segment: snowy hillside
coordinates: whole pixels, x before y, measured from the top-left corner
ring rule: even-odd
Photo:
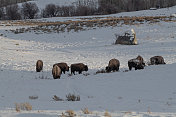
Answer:
[[[73,110],[77,116],[84,117],[102,117],[109,114],[113,117],[129,117],[133,116],[142,117],[151,117],[155,116],[160,117],[176,117],[176,88],[175,84],[176,80],[176,74],[175,70],[176,66],[176,25],[175,18],[169,16],[175,12],[176,6],[168,9],[161,9],[153,11],[148,10],[135,12],[115,14],[106,16],[96,17],[81,17],[59,18],[54,18],[25,21],[1,21],[0,24],[0,116],[3,117],[49,117],[57,117],[68,110]],[[145,20],[141,22],[137,21],[133,23],[126,23],[122,19],[116,25],[109,23],[101,25],[98,24],[91,27],[82,26],[82,30],[74,31],[75,27],[68,31],[68,26],[72,25],[85,20],[90,22],[101,23],[102,19],[117,18],[123,16],[166,16],[166,18],[154,18],[150,21]],[[65,62],[69,65],[80,62],[87,64],[90,69],[82,74],[70,75],[70,72],[61,75],[61,79],[57,80],[53,79],[51,72],[54,63]],[[159,55],[164,57],[166,65],[147,66],[142,70],[133,70],[127,72],[128,68],[127,61],[136,57],[141,54],[147,64],[151,56]],[[133,28],[136,32],[136,34],[139,45],[114,45],[115,39],[115,33],[120,34]],[[103,69],[107,66],[110,59],[115,58],[120,61],[120,72],[96,74],[96,71]],[[18,113],[15,104],[22,104],[27,103],[32,106],[32,110],[27,112],[24,108]],[[43,72],[35,73],[35,67],[36,61],[40,59],[43,60],[44,64]],[[80,97],[80,101],[67,101],[65,97],[69,94],[73,94]],[[86,108],[91,112],[85,115],[82,110]],[[54,95],[62,99],[62,101],[57,101],[53,99]],[[54,30],[54,23],[61,23],[58,28]],[[62,29],[62,26],[65,27],[61,32],[54,31]],[[42,1],[45,5],[47,2]],[[144,17],[148,19],[152,17]],[[60,2],[60,0],[54,0]],[[19,31],[17,34],[15,31]]]

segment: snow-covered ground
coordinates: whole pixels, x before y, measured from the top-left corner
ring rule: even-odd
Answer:
[[[34,31],[30,32],[15,34],[8,30],[19,28],[20,26],[10,26],[6,24],[0,23],[0,50],[0,116],[5,117],[37,117],[51,117],[56,117],[68,110],[74,110],[78,116],[97,117],[104,116],[106,110],[112,117],[124,117],[128,116],[149,117],[157,116],[158,117],[176,117],[176,88],[175,84],[176,80],[176,22],[169,22],[161,21],[154,23],[147,23],[135,25],[123,25],[115,27],[104,27],[77,32],[47,33],[36,34]],[[66,62],[69,66],[73,63],[82,62],[88,65],[89,71],[79,75],[70,76],[68,72],[62,75],[60,80],[54,80],[52,77],[51,71],[53,64],[58,62]],[[143,70],[133,70],[129,72],[123,72],[128,69],[127,62],[130,59],[137,57],[138,55],[142,56],[147,63],[152,56],[159,55],[164,57],[166,65],[148,66]],[[115,33],[121,33],[131,29],[132,27],[136,32],[139,45],[135,45],[131,46],[127,45],[112,45],[115,41]],[[169,16],[175,12],[176,6],[168,9],[161,9],[153,11],[143,11],[115,14],[109,16],[144,16],[150,16],[150,12],[152,12],[151,16],[159,15]],[[104,69],[112,58],[118,58],[121,64],[119,72],[99,74],[95,74],[96,70]],[[55,95],[65,100],[69,93],[81,96],[79,101],[72,102],[68,101],[54,101],[53,96]],[[15,107],[15,103],[24,103],[27,102],[32,106],[32,111],[26,111],[16,112]],[[35,73],[35,64],[38,59],[43,60],[44,64],[43,72],[39,73]],[[91,114],[85,115],[81,110],[87,108],[93,113]],[[65,21],[60,18],[52,18],[44,20],[48,21]],[[30,99],[29,96],[38,97],[37,99]],[[77,18],[74,16],[73,20]]]

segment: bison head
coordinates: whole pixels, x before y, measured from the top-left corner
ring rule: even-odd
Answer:
[[[85,72],[86,71],[88,71],[88,66],[86,64],[84,67]]]
[[[111,67],[107,66],[106,69],[107,72],[111,72]]]

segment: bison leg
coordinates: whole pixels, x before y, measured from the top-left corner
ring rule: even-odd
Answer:
[[[71,75],[73,73],[75,76],[75,71],[71,71]]]
[[[79,71],[79,74],[83,73],[81,72],[83,71]]]
[[[133,67],[129,66],[129,70],[132,70],[132,68]]]
[[[63,70],[64,75],[65,74],[65,70]]]
[[[117,66],[116,71],[119,71],[119,67],[118,68]]]

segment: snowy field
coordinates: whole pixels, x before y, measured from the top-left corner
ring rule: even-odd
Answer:
[[[0,103],[0,117],[57,117],[68,110],[73,110],[77,116],[84,117],[103,117],[107,112],[113,117],[129,117],[133,116],[142,117],[176,117],[176,88],[175,84],[176,80],[176,22],[173,21],[169,22],[162,21],[153,23],[146,23],[135,25],[123,25],[115,27],[104,27],[77,32],[47,33],[36,34],[35,31],[17,34],[12,33],[10,30],[28,26],[12,26],[8,23],[0,22]],[[65,62],[69,64],[81,62],[87,64],[90,70],[81,74],[70,76],[68,72],[62,75],[60,80],[54,80],[52,77],[51,71],[53,64],[60,62]],[[136,57],[141,54],[147,64],[151,56],[152,57],[158,55],[163,56],[167,65],[148,66],[143,70],[133,70],[129,72],[123,72],[128,69],[127,64],[128,60]],[[114,45],[116,32],[120,34],[133,28],[136,32],[139,45],[135,45],[131,46],[127,45]],[[148,10],[135,12],[115,14],[111,16],[156,16],[164,15],[165,16],[169,16],[175,12],[176,6],[168,9],[161,9],[153,11]],[[97,70],[104,69],[111,58],[117,58],[120,62],[120,72],[99,74],[95,74]],[[25,103],[27,102],[32,106],[32,110],[28,111],[22,110],[18,113],[15,108],[15,103]],[[39,73],[35,73],[35,64],[38,59],[43,60],[44,64],[43,72]],[[69,93],[81,96],[80,97],[80,101],[65,101],[66,97]],[[52,18],[50,19],[42,19],[42,21],[65,21],[64,18]],[[53,100],[54,94],[64,100],[62,101],[57,101]],[[84,114],[82,109],[87,108],[90,112],[90,114]],[[37,99],[32,99],[29,97],[37,97]],[[74,17],[72,20],[77,19],[78,18]]]

